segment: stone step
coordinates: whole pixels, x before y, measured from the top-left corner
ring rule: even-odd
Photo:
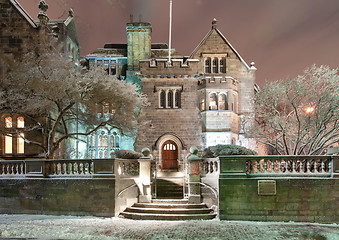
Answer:
[[[123,212],[141,213],[160,214],[166,214],[164,215],[173,214],[208,214],[213,212],[213,210],[208,208],[143,208],[133,207],[129,207]]]
[[[206,204],[202,203],[200,204],[191,204],[183,203],[179,204],[175,203],[140,203],[136,203],[132,206],[134,207],[141,208],[161,208],[159,209],[166,208],[176,208],[189,209],[206,208],[207,208]]]
[[[188,200],[186,199],[154,199],[153,198],[152,203],[163,204],[188,204]]]
[[[212,219],[216,217],[216,214],[212,213],[204,214],[159,214],[143,213],[139,213],[123,212],[119,214],[125,218],[139,220],[208,220]]]

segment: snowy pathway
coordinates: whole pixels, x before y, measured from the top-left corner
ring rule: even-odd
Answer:
[[[0,239],[14,238],[50,239],[143,239],[201,239],[205,240],[210,239],[228,239],[232,240],[247,239],[300,239],[329,240],[339,240],[339,226],[336,224],[321,224],[303,223],[259,222],[231,221],[220,221],[216,220],[206,221],[139,221],[117,218],[82,217],[66,216],[24,215],[0,215]]]

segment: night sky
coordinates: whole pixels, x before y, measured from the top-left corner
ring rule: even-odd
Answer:
[[[255,61],[257,69],[257,83],[262,87],[265,82],[288,77],[293,77],[302,73],[305,68],[313,64],[322,65],[329,65],[334,68],[338,68],[339,58],[339,0],[173,0],[173,33],[172,47],[184,55],[189,55],[201,41],[210,29],[212,18],[218,19],[218,28],[235,48],[247,63]],[[152,38],[153,43],[168,43],[169,0],[45,0],[49,7],[47,13],[50,19],[66,18],[70,7],[74,9],[81,48],[82,57],[107,43],[126,43],[125,26],[133,12],[136,21],[140,13],[144,15],[142,20],[151,22],[153,27]],[[34,20],[37,18],[39,0],[18,0]]]

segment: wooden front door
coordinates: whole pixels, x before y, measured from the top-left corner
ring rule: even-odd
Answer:
[[[170,140],[169,140],[165,142],[162,147],[162,169],[165,170],[177,170],[178,168],[178,148],[175,142]]]

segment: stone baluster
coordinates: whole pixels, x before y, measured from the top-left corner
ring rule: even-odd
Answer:
[[[188,202],[191,203],[200,203],[201,201],[201,191],[200,186],[201,176],[201,172],[199,168],[202,159],[197,156],[198,150],[196,147],[192,146],[190,149],[191,156],[188,157],[187,162],[188,160],[189,170],[189,195]]]
[[[143,155],[142,157],[138,159],[139,165],[139,180],[137,185],[138,185],[140,191],[139,200],[140,203],[149,203],[152,201],[151,186],[151,165],[152,157],[150,153],[150,149],[146,148],[145,148],[141,150]]]

